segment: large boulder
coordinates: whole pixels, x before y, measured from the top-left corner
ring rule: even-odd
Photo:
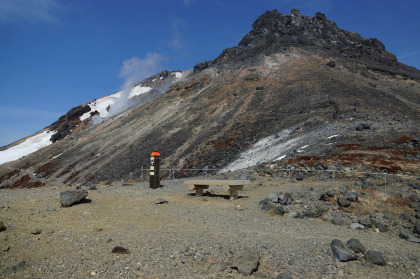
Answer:
[[[345,244],[340,240],[336,239],[335,239],[331,242],[330,246],[334,255],[334,256],[338,261],[343,262],[354,260],[358,259],[357,258],[355,254],[347,248]]]
[[[367,250],[365,257],[367,261],[368,262],[372,264],[383,266],[387,265],[386,264],[386,262],[382,253],[377,251],[369,250],[368,252]]]
[[[347,242],[346,245],[349,249],[356,253],[364,253],[366,252],[366,248],[363,246],[359,240],[354,238],[350,238]]]
[[[239,253],[233,258],[233,262],[232,266],[237,268],[239,272],[244,273],[242,274],[249,275],[253,273],[253,272],[257,270],[259,263],[260,255],[259,251],[255,248],[251,248],[246,250]]]
[[[87,197],[88,193],[88,191],[84,189],[78,189],[76,190],[69,190],[61,192],[60,193],[60,203],[62,207],[69,207],[77,203],[79,203]]]

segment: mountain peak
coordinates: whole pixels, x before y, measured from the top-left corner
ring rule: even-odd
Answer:
[[[336,23],[327,19],[325,15],[319,12],[313,17],[302,15],[298,9],[293,9],[290,14],[283,15],[276,10],[268,11],[262,15],[254,22],[252,30],[241,40],[238,46],[244,48],[255,48],[257,49],[266,48],[274,50],[280,47],[295,46],[314,46],[321,49],[330,50],[336,53],[340,53],[351,58],[355,58],[363,56],[373,56],[378,59],[384,59],[396,61],[396,57],[385,50],[385,46],[378,40],[374,38],[363,38],[359,34],[343,30],[337,27]]]
[[[245,35],[236,47],[226,49],[219,57],[212,61],[207,61],[199,64],[194,68],[195,72],[215,64],[243,61],[254,61],[258,56],[265,55],[269,55],[280,52],[289,47],[296,47],[308,49],[310,52],[326,56],[347,59],[355,59],[362,63],[374,68],[386,68],[390,67],[397,68],[401,66],[398,62],[395,55],[385,50],[385,46],[376,38],[364,38],[357,33],[346,31],[337,27],[336,23],[330,20],[322,12],[317,12],[314,17],[302,15],[299,9],[292,9],[291,13],[283,15],[276,10],[268,11],[258,17],[252,26],[252,30]]]

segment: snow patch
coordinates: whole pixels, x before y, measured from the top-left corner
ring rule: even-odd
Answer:
[[[91,112],[98,111],[101,118],[103,118],[107,117],[109,113],[108,108],[109,107],[113,105],[116,101],[117,99],[121,98],[122,91],[117,92],[111,95],[100,98],[87,104],[91,107],[91,111],[87,112],[81,116],[80,115],[80,120],[83,121],[91,116]],[[150,87],[144,87],[140,85],[138,85],[132,89],[129,95],[130,99],[136,96],[149,92],[152,88]]]
[[[23,142],[6,150],[0,152],[0,164],[3,164],[12,161],[16,160],[22,157],[37,151],[42,148],[52,144],[51,140],[50,142],[51,135],[55,133],[55,131],[45,131],[41,133],[33,136],[27,139]]]
[[[223,171],[233,171],[246,168],[250,166],[256,165],[260,162],[268,162],[276,160],[282,157],[278,155],[296,147],[301,141],[303,137],[300,137],[289,139],[286,138],[290,135],[290,130],[287,129],[278,134],[270,136],[260,140],[252,147],[240,155],[239,158],[227,166]]]
[[[304,145],[306,146],[303,146],[296,151],[300,153],[304,151],[305,150],[302,150],[308,147],[308,145]]]
[[[182,77],[182,73],[180,72],[174,72],[170,74],[175,75],[176,78],[181,78]]]
[[[326,138],[329,139],[339,136],[337,135],[333,135],[328,137]]]
[[[151,89],[151,87],[147,87],[137,86],[133,88],[130,93],[129,98],[133,98],[134,96],[138,96],[145,93],[149,92]]]
[[[283,155],[274,160],[275,161],[279,161],[285,158],[286,156],[287,155]]]

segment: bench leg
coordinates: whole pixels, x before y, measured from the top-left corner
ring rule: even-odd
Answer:
[[[229,185],[230,197],[231,200],[235,200],[238,199],[238,190],[243,190],[243,185]]]
[[[196,191],[196,196],[203,196],[203,188],[197,188]]]
[[[230,198],[231,200],[235,200],[238,199],[238,190],[235,188],[230,188]]]
[[[203,190],[209,188],[209,186],[207,185],[194,185],[194,187],[196,191],[196,196],[203,196]]]

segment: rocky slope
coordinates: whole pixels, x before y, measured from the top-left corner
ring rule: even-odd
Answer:
[[[54,144],[21,159],[0,166],[0,187],[30,187],[52,184],[72,184],[127,179],[133,174],[138,175],[142,165],[148,166],[149,154],[154,151],[161,152],[163,169],[174,167],[182,169],[209,167],[230,170],[239,169],[282,158],[283,162],[311,166],[315,164],[356,167],[382,171],[420,173],[419,150],[420,70],[401,64],[377,39],[366,39],[357,34],[342,30],[320,13],[313,17],[301,15],[297,9],[283,16],[277,11],[266,12],[255,21],[252,29],[237,46],[226,50],[216,59],[198,64],[179,79],[173,78],[155,94],[140,95],[142,99],[129,109],[96,125],[92,125],[92,116],[80,122],[80,115],[87,112],[86,105],[72,110],[49,128],[59,133]],[[142,86],[151,86],[160,76],[141,81]],[[171,78],[171,73],[160,74]]]

